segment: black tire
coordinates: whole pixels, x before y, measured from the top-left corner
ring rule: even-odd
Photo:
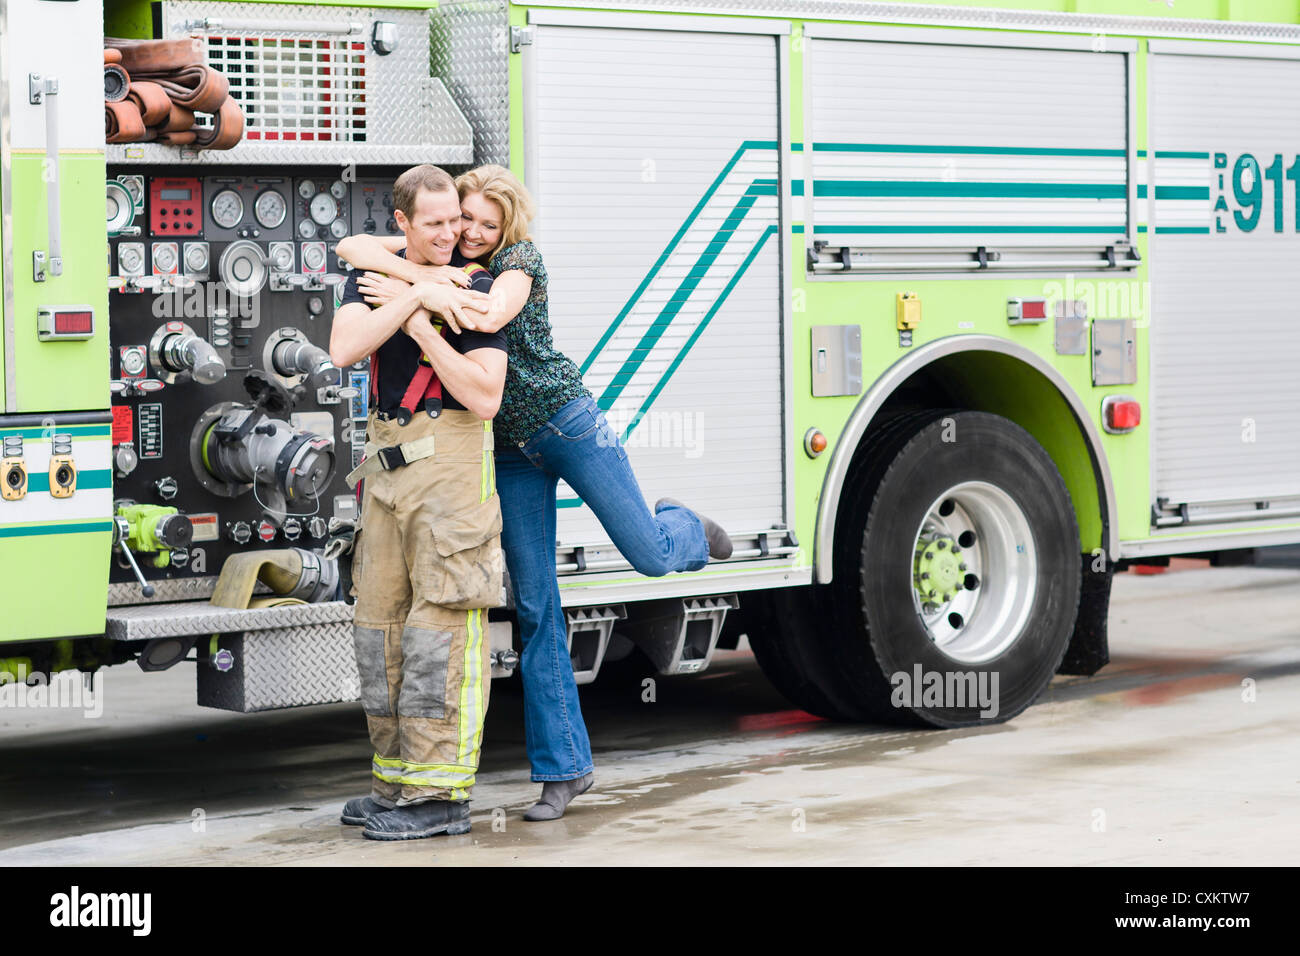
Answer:
[[[862,706],[857,688],[839,678],[828,647],[828,628],[851,627],[852,615],[840,615],[835,586],[811,586],[748,593],[739,607],[744,629],[758,664],[773,686],[797,707],[831,720],[900,719],[895,711],[876,713]],[[927,410],[899,415],[872,431],[855,454],[851,473],[861,475],[864,463],[889,462],[898,445],[912,436],[918,427],[944,412]],[[859,481],[847,487],[841,506],[841,527],[846,520],[864,522],[871,502]],[[856,547],[846,555],[836,554],[836,569],[859,567]]]
[[[1002,722],[1025,710],[1048,685],[1068,646],[1079,601],[1080,569],[1079,535],[1069,494],[1051,458],[1024,429],[1002,417],[982,412],[941,411],[909,416],[879,440],[853,473],[856,493],[842,505],[834,583],[830,585],[831,625],[823,635],[831,696],[848,702],[848,716],[945,727]],[[978,617],[980,604],[974,604],[966,633],[957,617],[954,642],[988,633],[989,639],[968,654],[951,656],[932,640],[913,600],[917,534],[932,505],[953,488],[964,489],[976,504],[984,497],[993,502],[991,514],[1003,507],[1016,528],[1027,528],[1032,548],[1022,543],[1018,532],[1003,535],[1020,563],[1022,589],[990,587],[967,598],[996,609],[1003,600],[1020,623],[1001,627],[988,624],[1002,616]],[[996,678],[996,714],[975,700],[958,707],[952,699],[924,700],[910,693],[918,665],[923,675],[972,675],[978,687],[992,692]],[[980,647],[991,648],[994,655],[980,659]],[[943,605],[930,605],[931,612],[942,616]],[[988,540],[996,540],[991,517]]]

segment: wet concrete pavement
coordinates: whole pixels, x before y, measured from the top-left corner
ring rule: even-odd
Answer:
[[[540,788],[527,780],[518,682],[494,683],[471,834],[396,844],[375,843],[337,822],[341,803],[368,789],[368,749],[359,704],[239,716],[195,706],[192,663],[155,675],[126,665],[106,672],[104,715],[89,721],[78,711],[0,709],[0,865],[120,864],[299,865],[706,864],[1296,864],[1300,855],[1300,573],[1294,569],[1222,568],[1117,578],[1112,614],[1112,663],[1094,678],[1058,678],[1040,702],[1009,723],[979,729],[933,731],[832,724],[793,709],[770,687],[747,652],[724,653],[704,676],[657,680],[655,702],[645,702],[638,673],[582,689],[595,752],[597,786],[555,823],[529,824],[519,818]]]

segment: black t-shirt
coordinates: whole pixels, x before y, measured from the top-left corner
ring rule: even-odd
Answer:
[[[416,371],[421,355],[421,350],[416,341],[400,329],[378,348],[379,380],[378,386],[379,410],[389,414],[395,413]],[[506,352],[507,341],[504,329],[489,333],[467,330],[457,335],[448,329],[444,334],[445,339],[457,352],[463,354],[482,348],[496,348]],[[340,306],[355,302],[366,304],[358,286],[359,272],[354,272],[345,283]],[[477,269],[471,278],[470,289],[482,292],[489,292],[493,280],[489,271]],[[464,410],[464,406],[443,385],[443,408]],[[450,264],[455,267],[463,267],[471,262],[456,250],[453,254]],[[405,257],[405,249],[395,254]]]

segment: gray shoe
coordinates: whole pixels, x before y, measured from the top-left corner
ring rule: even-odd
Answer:
[[[662,498],[655,504],[655,514],[667,507],[676,507],[693,511],[702,523],[708,544],[710,557],[715,559],[724,560],[731,557],[733,550],[733,545],[730,537],[718,523],[672,498]]]
[[[341,822],[346,825],[358,826],[366,823],[367,818],[373,814],[386,811],[392,808],[379,803],[367,795],[366,797],[349,800],[344,806],[341,816]]]
[[[470,832],[471,826],[468,801],[454,801],[432,800],[423,803],[386,810],[374,814],[367,818],[363,835],[367,838],[377,840],[404,840],[424,838],[444,833],[451,834],[461,834]]]
[[[590,773],[582,777],[565,781],[550,781],[544,783],[541,798],[536,804],[524,813],[523,819],[532,822],[554,820],[563,816],[569,802],[575,797],[587,792],[594,785],[594,775]]]

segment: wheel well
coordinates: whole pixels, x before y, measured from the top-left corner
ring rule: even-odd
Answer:
[[[1024,428],[1041,444],[1056,465],[1071,496],[1084,554],[1101,548],[1114,560],[1119,555],[1111,530],[1112,491],[1106,462],[1096,431],[1064,377],[1035,354],[1002,340],[981,336],[964,349],[959,339],[942,340],[926,347],[932,354],[927,362],[921,355],[911,356],[910,367],[894,366],[862,399],[836,445],[837,459],[828,471],[819,516],[815,551],[816,579],[826,584],[831,578],[834,541],[829,531],[836,527],[839,495],[852,487],[857,452],[880,424],[904,412],[930,408],[953,408],[999,414]]]

